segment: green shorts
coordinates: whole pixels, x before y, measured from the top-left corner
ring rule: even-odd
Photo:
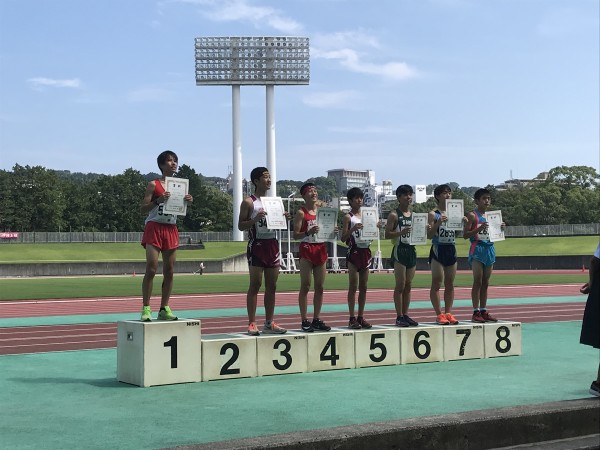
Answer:
[[[397,262],[402,265],[409,269],[416,266],[416,261],[417,259],[415,246],[403,244],[398,244],[393,248],[391,257],[394,264]]]

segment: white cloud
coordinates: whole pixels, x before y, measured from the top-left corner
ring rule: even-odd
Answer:
[[[302,98],[303,103],[310,107],[321,108],[351,108],[355,102],[359,97],[358,91],[348,90],[332,92],[319,92],[307,95]]]
[[[42,77],[35,77],[27,80],[27,82],[31,85],[33,89],[39,90],[43,90],[45,88],[69,88],[78,89],[82,88],[82,83],[78,78],[70,79],[54,79]]]
[[[257,28],[269,27],[276,30],[284,33],[295,34],[299,33],[303,28],[302,24],[291,18],[286,16],[282,11],[271,7],[251,5],[247,0],[173,0],[173,3],[179,3],[195,5],[201,7],[200,11],[202,15],[210,20],[217,22],[248,22],[252,24]]]
[[[342,32],[316,35],[311,41],[311,57],[338,61],[343,67],[353,72],[379,76],[396,81],[400,81],[416,77],[419,75],[417,70],[405,62],[393,61],[378,63],[370,61],[368,55],[375,59],[380,59],[385,56],[378,39],[374,36],[361,30],[353,32]]]

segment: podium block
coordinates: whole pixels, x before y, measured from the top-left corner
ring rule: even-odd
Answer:
[[[444,337],[444,357],[446,361],[454,360],[473,359],[479,359],[484,357],[483,328],[483,324],[461,323],[457,325],[445,325],[443,329]]]
[[[117,381],[145,387],[150,386],[201,381],[201,323],[197,320],[182,319],[175,321],[158,321],[152,322],[130,321],[120,321],[117,325]]]
[[[354,330],[355,346],[355,361],[356,367],[364,367],[400,364],[400,344],[399,329],[395,327],[374,326],[370,329],[366,329]]]
[[[508,321],[499,321],[494,323],[488,322],[484,324],[484,353],[486,358],[521,355],[522,353],[522,342],[521,323]]]
[[[408,364],[440,361],[444,361],[444,348],[443,331],[442,327],[438,325],[421,323],[416,327],[399,328],[400,334],[400,364]]]
[[[239,334],[217,334],[203,336],[202,341],[202,381],[236,378],[253,377],[257,377],[257,362],[256,337]]]
[[[354,339],[354,333],[348,330],[333,329],[328,332],[320,332],[306,333],[307,339],[308,372],[316,371],[333,370],[355,368]]]
[[[301,373],[307,371],[307,338],[306,333],[297,333],[289,332],[282,335],[272,335],[264,334],[256,338],[257,348],[257,370],[258,376],[292,373]]]

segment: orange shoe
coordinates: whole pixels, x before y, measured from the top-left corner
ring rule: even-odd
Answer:
[[[458,324],[459,322],[456,318],[452,313],[446,313],[446,319],[448,320],[449,324],[454,325]]]
[[[450,323],[447,318],[446,314],[439,314],[437,317],[436,322],[437,324],[442,325],[447,325]]]
[[[249,324],[248,329],[248,334],[252,336],[259,336],[260,334],[255,322],[253,322]]]

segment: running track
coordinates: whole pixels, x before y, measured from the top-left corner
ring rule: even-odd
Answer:
[[[106,348],[116,348],[117,322],[108,323],[0,328],[0,355]],[[579,295],[579,284],[559,285],[499,286],[489,288],[490,305],[495,316],[525,323],[581,320],[585,304],[585,297],[581,296],[582,302],[508,305],[493,305],[493,298],[520,298],[570,296]],[[134,313],[140,311],[140,299],[136,297],[117,298],[59,299],[0,302],[0,318],[10,318],[96,314]],[[170,303],[174,310],[215,310],[227,308],[242,308],[244,315],[231,317],[202,318],[202,334],[245,332],[247,325],[245,294],[203,294],[199,295],[173,296]],[[366,319],[377,325],[391,324],[395,318],[391,290],[369,290]],[[418,321],[430,322],[435,319],[429,299],[429,289],[412,289],[411,317]],[[330,325],[337,327],[346,326],[348,318],[347,312],[323,312],[320,317]],[[297,329],[300,321],[299,314],[276,314],[276,321],[286,328]],[[324,304],[346,304],[346,291],[325,291]],[[297,306],[297,292],[279,292],[277,296],[277,306]],[[472,312],[471,307],[456,307],[452,310],[459,320],[469,320]],[[470,299],[470,288],[455,288],[455,299]],[[368,303],[387,303],[390,309],[369,310]],[[160,302],[158,298],[153,298],[151,305],[156,312]],[[259,305],[263,300],[259,294]]]

